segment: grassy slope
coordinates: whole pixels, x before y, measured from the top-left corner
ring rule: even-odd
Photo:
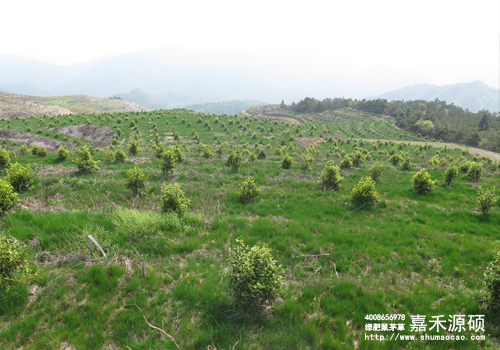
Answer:
[[[145,349],[174,349],[174,344],[146,325],[135,303],[143,308],[149,321],[173,334],[182,349],[205,349],[211,344],[228,350],[238,341],[237,349],[397,349],[405,348],[460,349],[488,348],[492,343],[482,341],[440,342],[364,341],[364,317],[368,314],[406,314],[407,335],[410,315],[486,314],[486,333],[496,335],[491,314],[482,308],[482,270],[500,246],[498,228],[500,223],[499,204],[484,218],[473,211],[478,185],[489,186],[499,183],[499,173],[487,172],[478,184],[470,182],[461,173],[450,188],[443,185],[444,166],[432,167],[426,163],[436,150],[430,149],[415,155],[416,147],[401,147],[399,151],[408,153],[416,165],[413,171],[402,171],[387,162],[388,155],[378,152],[392,149],[394,145],[381,145],[370,160],[342,174],[345,178],[338,191],[321,191],[315,185],[332,143],[318,144],[321,154],[306,175],[298,171],[301,149],[290,150],[296,165],[290,170],[280,169],[281,157],[271,155],[280,141],[298,135],[293,126],[276,125],[273,133],[255,131],[259,121],[240,119],[244,124],[250,123],[247,133],[241,133],[234,117],[224,117],[216,124],[213,117],[206,117],[216,132],[209,132],[203,123],[197,123],[198,116],[179,111],[176,119],[173,113],[122,114],[120,141],[124,144],[131,136],[129,122],[137,116],[143,150],[139,157],[131,157],[123,164],[106,164],[102,152],[95,157],[102,162],[99,174],[83,175],[74,171],[71,161],[59,162],[54,154],[42,159],[31,156],[17,157],[17,162],[33,164],[42,175],[36,178],[34,190],[19,195],[24,206],[2,218],[2,231],[32,246],[31,260],[46,274],[35,281],[37,288],[30,297],[26,286],[18,286],[0,301],[0,348],[58,348],[68,344],[77,349],[118,348]],[[224,274],[227,269],[228,248],[237,236],[243,236],[248,244],[268,244],[276,258],[286,269],[285,295],[272,308],[257,316],[247,316],[233,309]],[[244,163],[239,172],[232,172],[222,159],[207,160],[198,155],[192,134],[193,129],[214,152],[214,134],[222,141],[238,144],[262,142],[271,145],[265,160]],[[189,151],[171,179],[161,174],[159,160],[152,157],[152,123],[156,123],[161,137],[170,140],[174,125]],[[351,189],[377,160],[389,166],[377,189],[381,198],[372,210],[359,209],[351,203]],[[190,211],[182,221],[160,215],[158,209],[161,183],[179,182],[191,200]],[[41,261],[55,261],[74,254],[85,254],[87,234],[93,234],[112,258],[111,264],[75,262],[55,266]],[[151,190],[142,198],[132,198],[123,181],[126,170],[134,166],[135,161],[145,171]],[[430,195],[417,195],[411,191],[410,179],[419,167],[427,167],[440,187]],[[240,203],[236,193],[239,184],[251,174],[261,187],[260,197],[246,205]],[[316,125],[313,136],[319,136],[324,123],[310,122],[301,128],[305,136],[310,136],[309,125]],[[115,115],[109,122],[105,114],[101,118],[89,116],[96,124],[101,122],[112,127],[119,116]],[[12,120],[12,129],[26,130],[21,120]],[[448,150],[440,156],[460,157],[460,150]],[[331,257],[303,258],[299,255],[329,253]],[[133,214],[116,208],[132,208],[143,211]],[[352,149],[351,143],[338,146],[347,153]],[[84,123],[82,118],[75,118],[74,124]],[[220,126],[222,122],[229,128],[227,133]],[[259,135],[257,141],[250,136],[255,132]],[[270,124],[261,121],[267,131]],[[369,143],[360,147],[371,150]]]

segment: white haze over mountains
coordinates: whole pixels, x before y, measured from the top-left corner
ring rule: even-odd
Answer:
[[[306,3],[255,0],[250,2],[188,0],[180,2],[160,2],[149,0],[131,3],[111,0],[89,0],[84,3],[73,3],[60,0],[7,2],[1,6],[5,15],[0,22],[0,32],[4,33],[0,47],[0,90],[37,95],[86,94],[106,97],[138,88],[156,97],[162,96],[172,102],[202,103],[236,99],[243,100],[255,99],[274,103],[283,100],[288,103],[310,96],[318,99],[338,97],[365,98],[415,84],[449,85],[480,80],[492,88],[499,88],[498,2],[487,0],[469,2],[421,0],[404,2],[392,0],[371,1],[361,0],[344,2],[312,0]]]

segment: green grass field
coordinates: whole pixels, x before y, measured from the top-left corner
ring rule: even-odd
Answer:
[[[182,110],[46,117],[42,126],[37,118],[0,121],[0,127],[21,131],[41,129],[53,136],[59,127],[89,123],[115,129],[115,147],[122,147],[127,153],[125,163],[106,162],[105,149],[93,149],[100,168],[96,174],[82,174],[75,168],[76,152],[63,162],[52,152],[46,157],[16,154],[12,160],[31,167],[35,174],[33,189],[19,194],[20,206],[1,217],[2,232],[28,245],[30,265],[42,273],[30,284],[21,284],[0,295],[0,349],[176,349],[175,344],[145,322],[139,306],[149,322],[173,336],[180,349],[319,349],[498,349],[499,343],[498,315],[485,306],[486,291],[482,282],[484,268],[500,248],[500,200],[486,216],[478,214],[475,201],[479,187],[499,186],[500,178],[498,163],[481,157],[485,171],[478,182],[472,182],[461,172],[450,187],[444,184],[444,172],[449,164],[459,164],[459,156],[471,161],[475,155],[458,150],[413,145],[401,131],[389,126],[393,139],[407,142],[362,140],[373,136],[357,133],[357,121],[309,122],[302,125],[241,116],[212,115]],[[240,236],[250,245],[267,245],[286,272],[283,297],[249,315],[234,307],[227,279],[229,249]],[[468,325],[462,333],[431,330],[424,332],[410,331],[411,315],[427,315],[427,325],[432,316],[485,315],[484,332],[470,331]],[[352,189],[377,161],[386,167],[375,190],[381,195],[372,209],[352,203]],[[358,166],[340,171],[344,179],[336,191],[322,191],[317,182],[323,168],[330,159],[338,166],[345,155],[357,151],[366,158]],[[161,213],[160,195],[163,184],[179,183],[191,202],[184,217]],[[170,176],[161,172],[161,160],[155,157],[153,146],[157,137],[162,145],[180,144],[185,157]],[[365,319],[371,314],[405,315],[405,331],[365,331],[366,324],[382,323]],[[126,172],[137,164],[144,171],[149,190],[136,198],[125,185]],[[425,196],[412,192],[411,179],[419,169],[427,167],[438,188]],[[93,260],[60,262],[65,259],[88,252],[86,235],[91,235],[99,242],[110,259],[107,265],[98,251]],[[252,202],[243,205],[236,193],[240,184],[251,175],[262,191]],[[301,170],[301,157],[315,136],[330,141],[316,144],[317,152],[308,171]],[[230,146],[240,150],[244,161],[237,172],[226,165]],[[412,160],[412,169],[405,171],[389,162],[390,152],[403,154]],[[198,143],[206,144],[213,154],[223,141],[229,145],[222,157],[204,158]],[[365,340],[367,334],[389,336],[393,334],[418,336],[418,340]],[[370,130],[370,124],[385,133],[379,122],[358,115],[364,130],[375,137],[385,137]],[[425,332],[430,335],[464,335],[468,340],[419,340]],[[293,169],[281,169],[282,156],[275,155],[277,146],[294,159]],[[137,133],[142,151],[135,156],[128,155],[126,145]],[[256,149],[264,150],[266,158],[249,161]],[[471,335],[484,334],[485,340],[470,340]],[[440,165],[428,164],[436,152]],[[15,149],[21,144],[8,142],[4,146]],[[344,140],[336,140],[335,134],[344,134]]]

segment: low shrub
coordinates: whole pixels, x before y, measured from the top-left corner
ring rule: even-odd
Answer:
[[[381,183],[380,178],[384,172],[386,168],[383,164],[377,163],[368,169],[368,175],[377,183]]]
[[[483,167],[482,163],[472,162],[469,163],[469,168],[466,175],[468,179],[474,182],[479,182],[480,179],[483,173]]]
[[[0,291],[7,291],[15,284],[31,280],[37,276],[37,273],[29,268],[27,260],[25,256],[29,250],[28,246],[23,245],[12,239],[6,238],[8,237],[0,233]]]
[[[337,190],[340,184],[340,182],[344,180],[344,177],[340,176],[339,172],[339,168],[333,164],[333,160],[326,163],[326,164],[320,175],[318,182],[319,187],[326,190],[332,189]]]
[[[287,155],[287,156],[284,157],[282,161],[282,168],[285,169],[291,169],[293,166],[293,159],[292,157]]]
[[[435,189],[436,185],[436,180],[432,180],[430,175],[425,168],[423,168],[413,176],[411,181],[413,188],[414,192],[424,194],[432,192]]]
[[[69,150],[66,145],[61,145],[56,152],[57,155],[59,160],[64,161],[65,161],[69,158],[70,154]]]
[[[132,191],[132,195],[135,196],[145,191],[146,185],[146,179],[142,169],[137,166],[135,166],[128,170],[126,174],[125,183],[126,187]]]
[[[497,200],[495,194],[495,188],[494,186],[488,189],[483,189],[480,187],[478,192],[478,196],[476,200],[477,205],[477,209],[481,212],[482,215],[488,214],[488,213],[491,208],[496,202]]]
[[[161,169],[164,174],[166,174],[171,175],[173,172],[177,163],[177,156],[173,149],[169,148],[168,148],[162,153],[161,164]]]
[[[170,184],[164,186],[161,192],[161,197],[162,211],[165,213],[173,212],[180,216],[184,215],[186,212],[191,201],[186,197],[184,192],[181,188],[179,184]]]
[[[34,175],[30,172],[29,168],[21,166],[17,161],[7,170],[7,174],[6,178],[12,186],[16,192],[20,192],[31,189],[33,183],[33,179]]]
[[[488,264],[485,270],[484,275],[484,279],[483,281],[486,287],[488,294],[488,303],[491,309],[500,309],[500,252],[496,252],[498,253],[494,256],[494,260]]]
[[[228,156],[227,163],[228,167],[229,165],[233,171],[236,172],[240,169],[242,161],[242,157],[239,151],[232,151]]]
[[[359,181],[358,185],[353,188],[351,192],[353,197],[353,203],[364,206],[369,207],[373,206],[377,201],[379,194],[375,190],[375,186],[376,182],[370,177],[364,177]]]
[[[281,285],[284,278],[285,271],[271,255],[271,250],[266,246],[261,247],[257,246],[250,247],[244,244],[243,239],[236,239],[236,245],[229,249],[229,262],[231,269],[228,274],[229,286],[234,297],[235,304],[246,312],[253,312],[257,311],[259,306],[267,302],[271,304],[276,298],[284,293]]]
[[[78,168],[80,172],[85,173],[93,173],[98,171],[99,167],[97,166],[98,162],[98,161],[93,160],[93,158],[88,147],[87,146],[83,146],[76,149],[77,154],[78,156],[76,160],[74,162]]]
[[[10,157],[9,152],[5,149],[0,147],[0,169],[4,169],[9,167],[10,165]]]
[[[446,185],[449,186],[450,186],[453,180],[457,177],[458,173],[458,167],[452,165],[447,168],[444,173],[445,181]]]
[[[241,184],[237,193],[243,203],[247,203],[251,201],[260,193],[260,189],[257,186],[253,178],[249,177]]]
[[[9,211],[18,201],[17,195],[14,191],[13,186],[7,181],[3,179],[0,179],[0,215],[2,215]]]

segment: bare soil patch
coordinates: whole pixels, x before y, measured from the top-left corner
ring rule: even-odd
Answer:
[[[0,139],[4,139],[10,141],[21,143],[25,143],[31,147],[35,145],[46,148],[48,152],[53,152],[57,150],[60,146],[64,144],[69,147],[70,145],[63,142],[57,141],[53,139],[49,138],[26,132],[19,132],[0,129]]]
[[[61,134],[90,141],[96,144],[101,147],[105,147],[111,144],[114,134],[114,132],[110,129],[108,127],[85,124],[75,125],[62,128],[57,130]]]
[[[315,137],[313,138],[298,138],[297,141],[299,147],[306,147],[312,144],[313,145],[315,145],[319,143],[323,143],[326,142],[325,140],[320,137]]]

